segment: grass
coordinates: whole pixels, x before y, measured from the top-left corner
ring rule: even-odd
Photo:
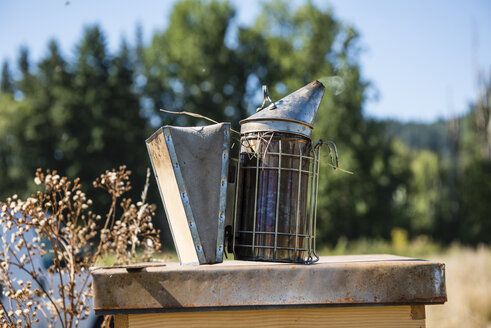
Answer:
[[[349,241],[345,238],[341,237],[334,248],[320,248],[319,254],[322,256],[331,255],[371,254],[389,254],[417,258],[424,258],[431,254],[440,254],[445,251],[440,245],[433,242],[426,236],[420,236],[410,241],[408,241],[406,233],[402,230],[397,229],[392,232],[392,241],[366,239],[362,239],[354,241]]]

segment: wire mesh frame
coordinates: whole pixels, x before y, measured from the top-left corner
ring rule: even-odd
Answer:
[[[252,166],[241,166],[241,162],[240,157],[237,165],[235,181],[237,181],[235,195],[232,247],[235,259],[237,256],[236,251],[237,247],[252,248],[252,255],[256,249],[273,249],[273,257],[270,261],[285,262],[293,262],[290,260],[278,259],[277,254],[277,250],[285,250],[297,252],[305,252],[308,254],[296,262],[311,264],[319,260],[316,250],[315,242],[319,171],[320,147],[314,147],[310,142],[310,154],[303,154],[300,146],[298,143],[299,154],[284,153],[282,149],[282,140],[279,138],[278,152],[268,152],[269,142],[266,146],[265,152],[260,151],[264,139],[258,137],[257,150],[246,154],[256,158],[256,165]],[[274,232],[264,231],[256,231],[257,222],[259,181],[259,172],[262,170],[276,170],[278,174],[277,180],[275,217]],[[281,195],[281,173],[286,172],[298,172],[298,184],[295,229],[295,233],[287,233],[278,231],[278,223],[280,219],[279,211]],[[242,230],[238,230],[237,226],[240,180],[240,172],[245,169],[250,170],[255,170],[254,209],[252,231]],[[302,179],[302,174],[308,174],[307,184],[309,187],[307,204],[307,213],[300,213],[300,203]],[[256,236],[261,235],[274,235],[274,245],[258,245],[256,242]],[[278,236],[290,236],[295,238],[294,247],[278,246]],[[298,168],[286,167],[282,167],[282,157],[298,158],[299,163]],[[278,166],[264,166],[264,162],[259,160],[268,156],[278,156]],[[250,245],[236,243],[240,234],[252,234],[252,242]],[[300,219],[301,215],[307,215],[307,234],[299,232]],[[307,247],[299,247],[299,238],[307,238]],[[307,167],[302,167],[304,160],[309,160]]]

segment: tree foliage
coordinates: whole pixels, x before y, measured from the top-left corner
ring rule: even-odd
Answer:
[[[229,121],[238,129],[238,121],[252,114],[261,101],[261,84],[268,85],[273,99],[277,100],[317,78],[327,87],[315,124],[314,138],[331,139],[337,144],[342,167],[354,173],[350,175],[323,165],[321,172],[318,217],[318,241],[334,244],[342,237],[350,239],[365,237],[389,239],[394,228],[406,229],[410,235],[427,234],[440,241],[449,242],[458,238],[470,243],[489,240],[491,235],[487,217],[489,191],[489,159],[482,151],[489,148],[489,87],[467,118],[461,120],[445,133],[445,122],[439,122],[434,129],[416,125],[416,139],[401,132],[404,128],[399,124],[382,122],[367,118],[362,111],[372,85],[360,73],[360,37],[355,28],[342,22],[331,9],[321,10],[311,2],[293,6],[285,1],[264,2],[261,12],[251,26],[236,26],[234,6],[224,1],[183,0],[175,4],[166,28],[154,33],[150,44],[144,44],[140,27],[135,45],[123,40],[118,51],[110,53],[102,29],[97,26],[86,27],[72,58],[63,55],[55,41],[49,42],[45,57],[35,64],[30,61],[28,49],[21,48],[16,75],[12,73],[7,62],[2,65],[0,104],[0,194],[25,193],[33,187],[29,177],[39,167],[56,169],[71,177],[80,176],[83,182],[88,183],[101,171],[124,163],[134,172],[137,182],[143,183],[148,161],[144,141],[160,124],[186,125],[207,123],[197,119],[162,113],[160,109],[195,112],[220,121]],[[149,199],[158,202],[157,189],[149,190]]]
[[[168,28],[164,31],[156,33],[151,44],[145,51],[144,58],[147,78],[148,82],[145,89],[148,96],[152,101],[156,110],[162,108],[170,110],[179,110],[183,108],[189,111],[212,117],[216,120],[237,122],[241,118],[246,116],[244,101],[244,97],[246,85],[246,75],[244,61],[237,53],[226,44],[227,34],[231,26],[235,11],[229,3],[216,1],[204,2],[192,0],[186,0],[176,4],[170,19]],[[166,123],[189,124],[189,120],[184,117],[173,117],[168,114],[161,116]]]
[[[5,93],[12,93],[13,91],[13,85],[12,76],[10,70],[8,61],[4,61],[2,65],[1,75],[0,80],[0,92]]]
[[[49,42],[46,56],[40,60],[35,69],[32,70],[27,49],[22,49],[19,58],[20,79],[16,81],[17,90],[22,93],[22,100],[16,101],[5,92],[0,98],[3,105],[0,114],[0,124],[6,124],[0,137],[6,140],[2,144],[2,163],[9,168],[2,172],[7,185],[3,184],[1,194],[6,195],[14,189],[18,192],[26,192],[30,184],[26,178],[39,167],[56,169],[67,174],[71,177],[79,176],[83,182],[89,182],[103,169],[126,164],[135,170],[139,179],[137,187],[141,187],[147,164],[144,142],[149,132],[146,121],[140,114],[139,96],[134,90],[134,72],[132,54],[127,44],[123,42],[117,54],[113,56],[108,54],[104,34],[97,25],[86,29],[77,47],[76,59],[72,63],[65,59],[55,41]]]

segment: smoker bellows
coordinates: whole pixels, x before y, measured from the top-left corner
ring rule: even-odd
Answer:
[[[147,146],[176,248],[181,264],[195,264],[218,263],[223,261],[225,212],[230,141],[230,122],[203,127],[179,127],[165,126],[156,131],[147,141]]]

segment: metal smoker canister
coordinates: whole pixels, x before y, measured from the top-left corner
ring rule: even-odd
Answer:
[[[320,81],[315,81],[276,102],[272,102],[266,87],[263,87],[265,101],[255,114],[240,122],[241,126],[241,145],[238,169],[234,225],[233,247],[235,259],[246,260],[309,263],[315,262],[318,258],[315,252],[315,224],[317,189],[319,168],[318,152],[312,143],[311,136],[314,120],[325,89]],[[265,108],[266,99],[273,103]]]

